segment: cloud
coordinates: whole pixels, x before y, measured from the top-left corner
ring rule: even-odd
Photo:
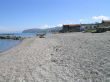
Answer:
[[[82,23],[90,23],[101,22],[103,20],[110,20],[110,17],[101,15],[99,16],[94,16],[86,18],[79,19],[79,22]]]
[[[101,15],[102,16],[93,16],[92,19],[95,20],[110,20],[110,17]]]
[[[78,20],[80,21],[78,22],[82,23],[86,23],[89,19],[85,18],[83,18]]]
[[[60,27],[64,24],[60,24],[56,25],[56,26]]]
[[[37,26],[37,28],[43,29],[50,28],[50,26],[46,24],[42,25]]]
[[[51,25],[46,24],[44,25],[40,25],[36,27],[42,29],[43,29],[56,27],[61,27],[63,24]]]
[[[51,26],[52,27],[62,27],[64,25],[62,24],[59,24]]]
[[[85,20],[83,19],[78,20],[81,22],[82,22]]]

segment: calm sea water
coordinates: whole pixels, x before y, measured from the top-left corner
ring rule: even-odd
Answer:
[[[6,51],[7,50],[15,46],[21,42],[22,41],[16,40],[0,40],[0,52]]]
[[[37,35],[34,33],[0,33],[1,34],[11,34],[16,36],[27,37],[32,37]]]
[[[3,40],[4,39],[1,40],[0,38],[0,52],[2,52],[8,50],[13,47],[20,43],[22,41],[18,40],[11,40],[7,39]],[[14,34],[15,36],[28,37],[32,37],[36,35],[37,34],[31,33],[11,33],[10,34]],[[2,34],[4,33],[0,33],[1,34]],[[4,35],[5,34],[6,34],[5,32]],[[8,35],[9,33],[7,33]]]

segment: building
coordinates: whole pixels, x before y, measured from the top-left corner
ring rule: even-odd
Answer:
[[[62,28],[61,32],[80,32],[80,29],[81,25],[79,24],[66,24],[68,25],[63,25],[63,30]]]
[[[99,26],[96,24],[81,24],[81,26],[85,27],[85,30],[93,30],[97,28]]]
[[[96,30],[97,32],[101,32],[110,31],[110,20],[102,20],[102,22],[101,23],[87,24],[69,24],[63,25],[63,29],[59,31],[62,32],[79,32],[89,30]]]
[[[97,28],[96,27],[97,32],[100,32],[98,33],[103,32],[110,31],[110,20],[102,20],[102,23],[99,24]]]
[[[110,26],[110,20],[102,20],[102,23],[98,26],[102,27],[106,27]]]

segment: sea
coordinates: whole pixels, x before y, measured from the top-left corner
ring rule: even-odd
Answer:
[[[21,40],[16,40],[4,39],[0,39],[0,53],[8,50],[21,43]],[[37,35],[34,33],[0,33],[1,34],[11,34],[16,36],[27,37],[33,37]]]

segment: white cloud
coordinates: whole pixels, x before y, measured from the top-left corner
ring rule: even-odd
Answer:
[[[92,19],[95,20],[110,20],[110,17],[101,15],[102,16],[93,16]]]
[[[62,27],[64,25],[62,24],[59,24],[51,26],[52,27]]]
[[[50,28],[50,26],[46,24],[44,25],[40,25],[36,27],[42,29]]]
[[[42,29],[43,29],[56,27],[61,27],[63,24],[52,25],[48,25],[47,24],[43,25],[40,25],[36,27]]]
[[[110,17],[101,15],[99,16],[94,16],[86,18],[79,19],[79,22],[82,23],[90,23],[101,22],[103,20],[110,20]]]
[[[85,20],[83,19],[78,20],[81,22],[82,22]]]
[[[57,24],[59,25],[55,25],[60,27],[64,24]]]

